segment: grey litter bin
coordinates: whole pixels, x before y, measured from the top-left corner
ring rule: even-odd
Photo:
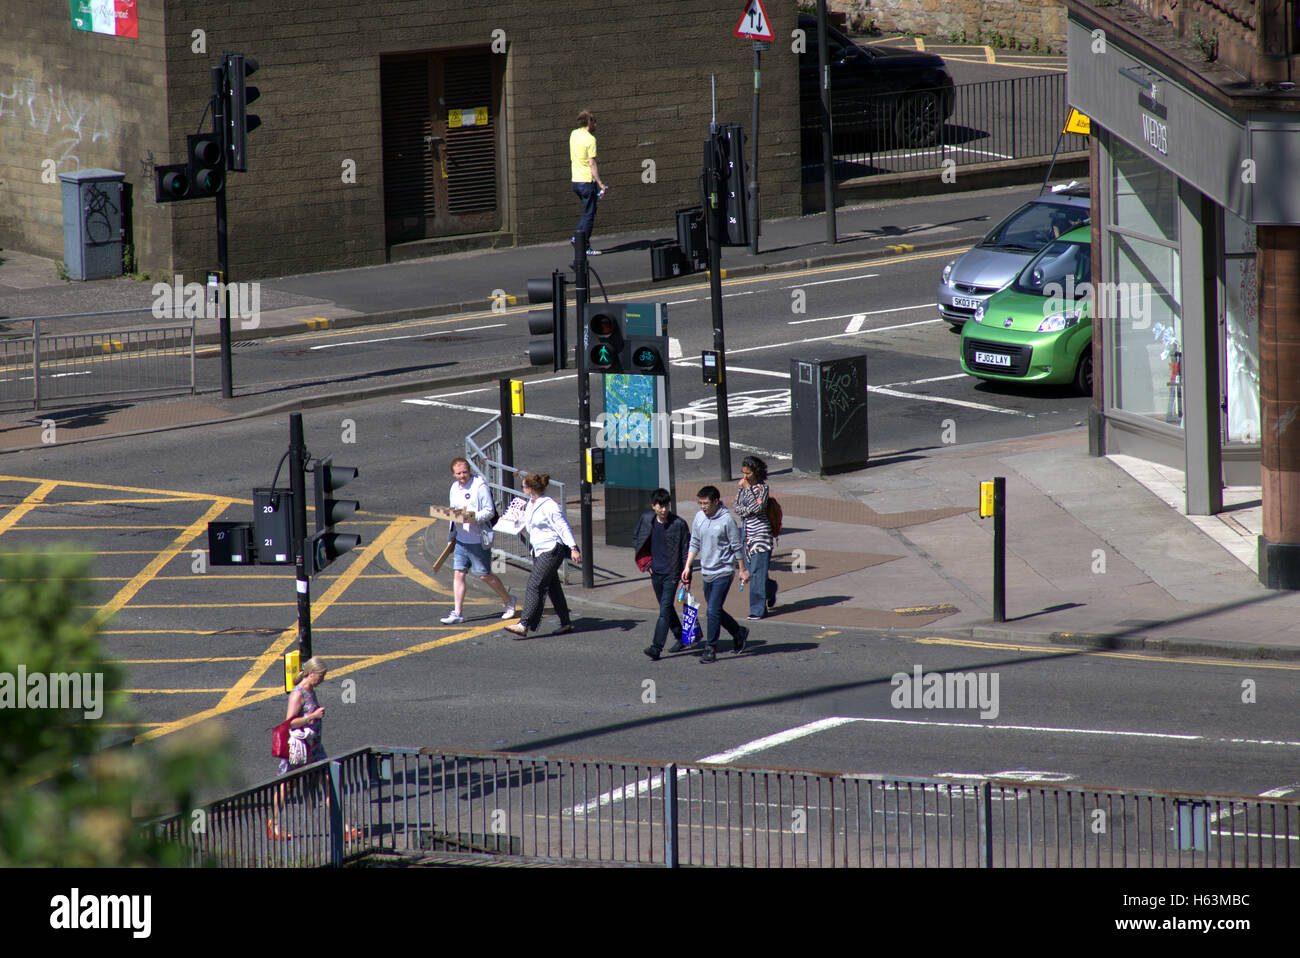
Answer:
[[[867,367],[865,354],[832,353],[810,358],[794,358],[790,359],[791,415],[794,469],[818,474],[864,466],[868,461],[867,398]]]
[[[64,260],[68,278],[78,280],[89,280],[121,276],[123,271],[123,187],[125,173],[101,169],[90,169],[61,174],[64,235]]]

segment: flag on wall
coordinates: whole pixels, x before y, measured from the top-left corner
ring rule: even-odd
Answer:
[[[72,24],[76,29],[131,38],[138,38],[138,28],[136,0],[70,0],[70,9]]]

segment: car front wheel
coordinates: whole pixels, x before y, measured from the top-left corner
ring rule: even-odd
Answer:
[[[1092,347],[1090,343],[1085,349],[1079,360],[1076,370],[1075,379],[1075,386],[1081,394],[1089,396],[1093,395],[1093,384],[1092,380],[1093,372]]]
[[[939,142],[943,124],[943,118],[937,95],[932,92],[917,92],[903,98],[895,114],[894,123],[894,132],[899,142],[906,146],[919,147],[930,146]]]

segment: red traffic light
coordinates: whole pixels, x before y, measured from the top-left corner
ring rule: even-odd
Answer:
[[[617,330],[617,323],[615,317],[607,313],[598,313],[593,314],[590,320],[589,327],[592,333],[603,337],[612,335]]]

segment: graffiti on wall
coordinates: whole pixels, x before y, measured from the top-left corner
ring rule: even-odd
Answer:
[[[90,97],[76,90],[67,89],[61,84],[38,83],[34,77],[0,82],[0,124],[21,126],[48,139],[46,150],[57,165],[75,169],[82,165],[78,153],[87,142],[94,144],[111,142],[119,131],[120,119],[116,107],[98,96]]]

